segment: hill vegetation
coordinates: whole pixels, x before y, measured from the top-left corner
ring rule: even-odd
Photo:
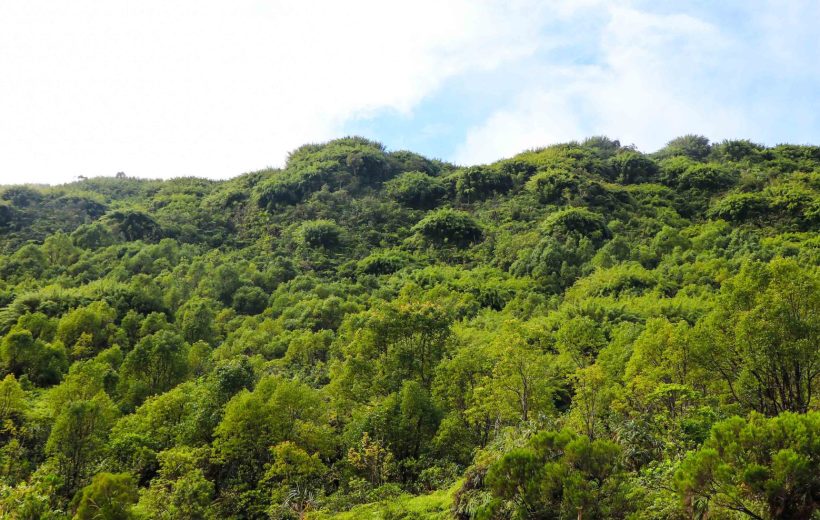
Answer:
[[[355,137],[304,146],[292,152],[284,168],[249,173],[230,180],[97,178],[56,187],[18,186],[0,188],[0,517],[16,519],[233,519],[293,518],[562,519],[817,518],[820,491],[820,146],[764,146],[742,140],[714,143],[692,134],[674,140],[655,154],[643,154],[605,136],[533,150],[491,164],[464,168]]]

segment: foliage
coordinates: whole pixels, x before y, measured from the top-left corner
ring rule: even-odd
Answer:
[[[466,212],[446,208],[430,213],[412,228],[430,242],[436,245],[453,245],[457,247],[466,247],[480,240],[483,234],[480,225]]]
[[[752,414],[748,420],[734,417],[715,425],[702,448],[686,457],[675,476],[675,484],[690,505],[702,499],[708,504],[708,513],[738,512],[752,518],[810,518],[815,510],[820,491],[817,475],[819,471],[817,438],[820,433],[820,413],[812,412],[804,415],[785,413],[769,420],[758,414]]]
[[[447,193],[447,189],[444,183],[440,179],[421,172],[407,172],[386,183],[387,194],[399,203],[415,209],[430,209],[437,206]]]
[[[157,518],[161,519],[366,518],[492,519],[509,518],[812,518],[817,516],[820,271],[820,146],[786,144],[770,147],[742,140],[713,143],[699,135],[685,135],[650,155],[603,136],[534,149],[491,164],[459,167],[355,136],[298,148],[282,169],[246,173],[231,180],[99,178],[58,186],[21,186],[0,188],[0,515],[4,518]]]

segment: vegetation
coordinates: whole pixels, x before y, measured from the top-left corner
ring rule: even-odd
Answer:
[[[356,137],[303,146],[292,153],[284,169],[249,173],[230,180],[99,178],[56,187],[17,186],[0,188],[0,517],[16,519],[281,519],[302,518],[447,519],[813,519],[820,515],[820,146],[781,145],[770,148],[743,140],[718,143],[691,134],[674,140],[656,154],[643,154],[604,136],[532,150],[492,164],[462,168]]]

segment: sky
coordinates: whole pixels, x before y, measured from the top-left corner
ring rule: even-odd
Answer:
[[[390,150],[406,149],[463,165],[491,162],[531,148],[602,134],[650,153],[681,134],[697,133],[716,141],[744,137],[767,145],[820,143],[820,0],[704,0],[681,1],[529,0],[347,0],[343,1],[207,0],[1,0],[0,5],[0,183],[68,183],[80,176],[109,176],[121,171],[132,177],[167,178],[192,175],[220,179],[285,163],[288,152],[302,144],[355,134],[378,140]]]

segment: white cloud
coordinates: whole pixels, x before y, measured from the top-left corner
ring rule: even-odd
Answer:
[[[65,182],[79,175],[110,175],[121,170],[131,175],[158,177],[193,175],[224,177],[282,162],[287,151],[303,143],[334,137],[344,120],[386,107],[406,112],[449,77],[469,70],[486,69],[533,52],[540,2],[474,2],[469,0],[393,2],[371,0],[346,2],[186,1],[73,0],[69,2],[33,0],[1,3],[0,12],[0,183],[32,181]]]
[[[673,137],[687,133],[708,133],[714,137],[736,136],[745,126],[743,113],[724,104],[711,89],[717,86],[712,78],[725,63],[726,55],[737,50],[718,28],[691,16],[682,14],[660,15],[609,5],[607,22],[600,35],[597,62],[592,65],[578,65],[547,69],[538,77],[533,77],[533,85],[508,106],[491,115],[485,122],[469,131],[465,140],[456,153],[456,161],[463,163],[485,162],[516,153],[525,147],[533,147],[595,135],[604,134],[647,150],[657,149]]]
[[[700,19],[682,4],[667,5],[662,14],[649,12],[655,2],[584,0],[347,0],[231,0],[105,0],[9,0],[0,2],[0,182],[65,182],[79,175],[111,175],[118,171],[149,178],[194,175],[223,178],[270,165],[281,165],[288,151],[300,145],[338,136],[348,121],[377,113],[412,114],[426,97],[457,77],[469,81],[471,75],[511,86],[515,94],[476,127],[465,130],[465,139],[450,158],[463,163],[486,162],[531,147],[603,133],[651,151],[677,135],[696,131],[715,139],[734,137],[810,140],[820,124],[820,102],[816,92],[820,68],[810,66],[820,51],[820,41],[811,22],[820,12],[814,0],[797,0],[786,9],[781,2],[731,3],[735,13],[744,13],[743,23],[718,18]],[[424,132],[426,128],[406,128],[407,132]]]

